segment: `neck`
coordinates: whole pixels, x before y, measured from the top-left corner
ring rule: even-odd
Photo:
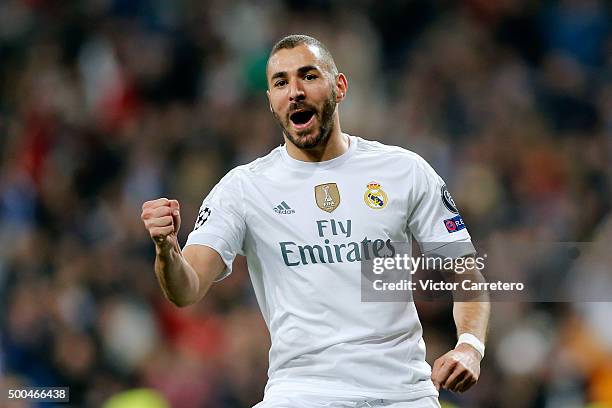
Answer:
[[[326,142],[320,145],[310,149],[301,149],[296,146],[284,136],[286,146],[289,156],[297,160],[308,162],[319,162],[333,159],[341,155],[347,151],[349,147],[349,142],[348,138],[345,138],[341,131],[338,115],[336,113],[334,120],[334,125]]]

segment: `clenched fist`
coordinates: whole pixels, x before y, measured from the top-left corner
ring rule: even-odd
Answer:
[[[461,343],[454,349],[437,359],[434,363],[432,373],[432,380],[437,389],[443,388],[455,392],[464,392],[474,385],[478,380],[480,373],[480,363],[482,356],[471,345]]]
[[[157,247],[161,249],[174,246],[178,246],[178,240],[177,236],[180,226],[180,209],[178,200],[170,200],[166,198],[161,198],[154,200],[145,202],[142,207],[142,211],[141,218],[149,234],[156,244]]]

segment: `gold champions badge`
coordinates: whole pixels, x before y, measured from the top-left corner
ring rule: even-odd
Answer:
[[[314,187],[315,193],[315,200],[318,207],[323,210],[327,212],[332,212],[339,206],[340,202],[340,195],[338,187],[335,183],[325,183],[327,184],[318,185]]]
[[[381,209],[385,207],[388,202],[388,198],[386,194],[382,189],[380,184],[376,182],[371,182],[367,184],[367,189],[364,195],[364,201],[370,208],[375,209]]]

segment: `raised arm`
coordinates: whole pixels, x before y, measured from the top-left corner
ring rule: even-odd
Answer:
[[[155,267],[155,274],[165,297],[177,306],[182,307],[193,304],[200,300],[206,293],[215,279],[224,271],[225,265],[221,257],[215,250],[203,245],[190,245],[182,253],[179,245],[177,236],[180,226],[180,209],[178,201],[161,198],[156,200],[148,201],[143,204],[141,219],[154,242],[156,250]]]

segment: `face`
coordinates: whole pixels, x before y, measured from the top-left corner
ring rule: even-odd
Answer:
[[[320,52],[318,48],[304,45],[300,45],[292,49],[281,49],[270,58],[267,71],[269,89],[268,96],[272,112],[282,128],[287,138],[298,148],[307,149],[313,148],[325,143],[329,137],[334,125],[334,114],[338,101],[338,82],[320,57]],[[344,78],[342,74],[338,75]]]

